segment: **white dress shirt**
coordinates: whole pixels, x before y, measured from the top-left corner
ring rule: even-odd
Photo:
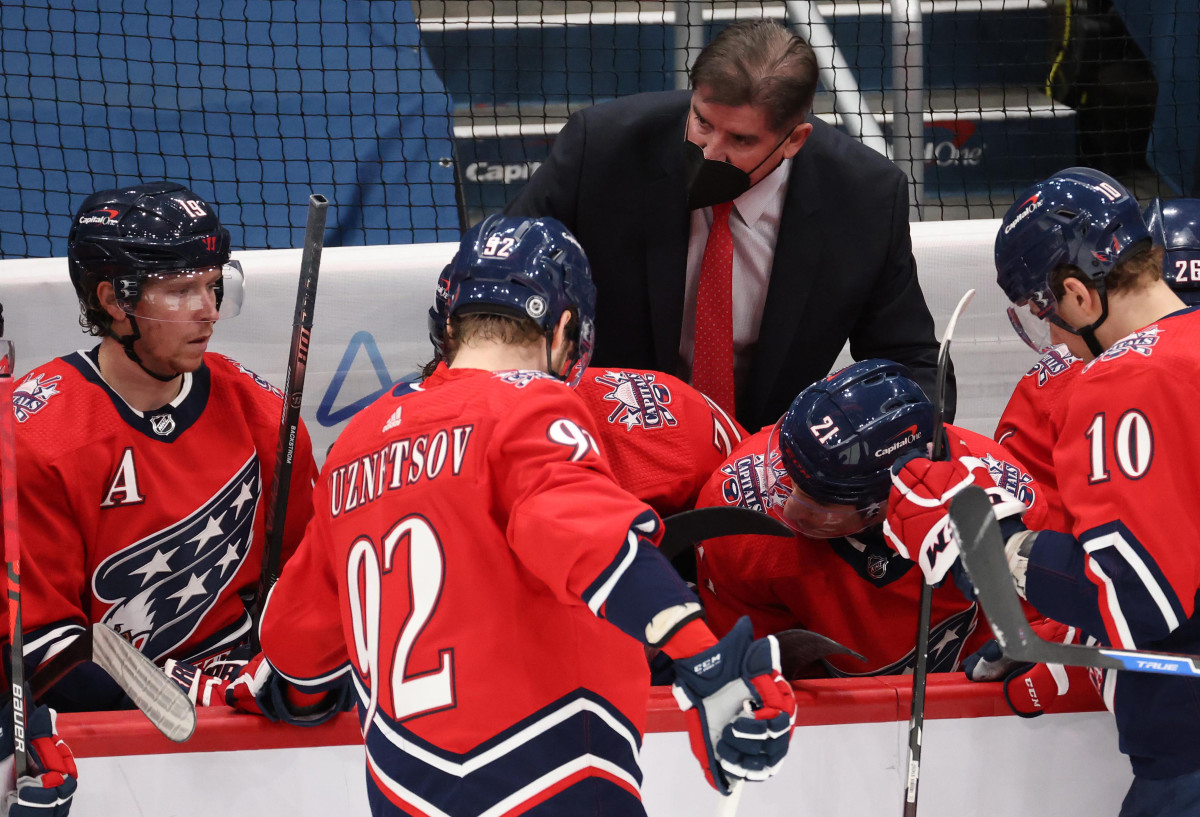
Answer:
[[[729,220],[734,250],[732,275],[733,287],[732,297],[735,393],[740,394],[748,374],[758,338],[762,313],[765,304],[773,259],[792,161],[788,157],[773,171],[736,199]],[[695,317],[702,260],[713,217],[711,206],[692,211],[688,249],[678,375],[690,383],[695,335]]]

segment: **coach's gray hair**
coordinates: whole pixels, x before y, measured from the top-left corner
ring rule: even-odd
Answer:
[[[799,124],[807,114],[812,104],[818,77],[818,67],[813,49],[805,40],[773,20],[741,20],[727,27],[700,53],[690,71],[692,89],[704,86],[708,94],[705,101],[728,106],[754,105],[766,109],[771,130],[781,133]]]

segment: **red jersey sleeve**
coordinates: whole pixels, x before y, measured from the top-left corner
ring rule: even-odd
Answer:
[[[697,390],[677,378],[660,372],[593,368],[586,370],[577,391],[592,416],[599,446],[612,467],[617,483],[665,517],[694,507],[698,493],[709,476],[747,435],[739,423]]]

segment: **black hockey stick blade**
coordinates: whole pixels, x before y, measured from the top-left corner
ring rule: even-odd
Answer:
[[[752,534],[785,537],[793,537],[793,531],[770,515],[741,506],[712,506],[677,513],[664,520],[664,533],[659,545],[659,550],[669,561],[704,540],[725,536]]]
[[[1008,658],[1019,661],[1089,667],[1194,677],[1200,677],[1200,656],[1064,644],[1044,640],[1033,631],[1024,614],[1009,571],[1001,532],[986,494],[981,488],[970,486],[952,499],[949,512],[952,526],[960,544],[961,558],[998,643]]]
[[[38,699],[73,668],[86,661],[93,661],[112,678],[163,735],[175,742],[183,742],[189,739],[195,730],[197,719],[194,705],[183,690],[151,660],[105,624],[96,623],[46,663],[32,676],[30,683],[34,700]]]
[[[781,669],[783,676],[789,681],[801,676],[809,666],[827,656],[842,654],[852,656],[863,662],[867,660],[864,656],[832,639],[819,633],[803,629],[792,629],[773,634],[779,645]]]

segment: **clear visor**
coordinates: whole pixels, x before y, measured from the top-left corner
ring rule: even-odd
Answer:
[[[885,504],[875,503],[862,508],[852,505],[820,501],[797,489],[782,463],[779,442],[781,420],[775,424],[769,435],[764,470],[764,493],[769,507],[776,509],[774,513],[790,528],[800,534],[815,539],[828,539],[852,535],[882,521]]]
[[[794,489],[783,505],[781,516],[785,524],[803,535],[816,539],[829,539],[853,535],[881,522],[884,517],[886,502],[872,504],[862,508],[851,505],[824,502],[814,499],[798,489]]]
[[[1061,334],[1052,332],[1052,326],[1071,334],[1077,334],[1076,330],[1064,321],[1056,312],[1056,301],[1050,293],[1042,293],[1041,299],[1032,299],[1020,305],[1011,305],[1006,309],[1011,324],[1018,335],[1029,347],[1039,354],[1043,354],[1063,338]],[[1040,308],[1035,304],[1035,300],[1044,301],[1046,305]]]
[[[210,322],[235,316],[240,313],[244,298],[244,274],[239,261],[230,261],[220,267],[141,274],[138,293],[123,293],[120,280],[117,287],[118,304],[128,314],[143,319],[177,322]]]

